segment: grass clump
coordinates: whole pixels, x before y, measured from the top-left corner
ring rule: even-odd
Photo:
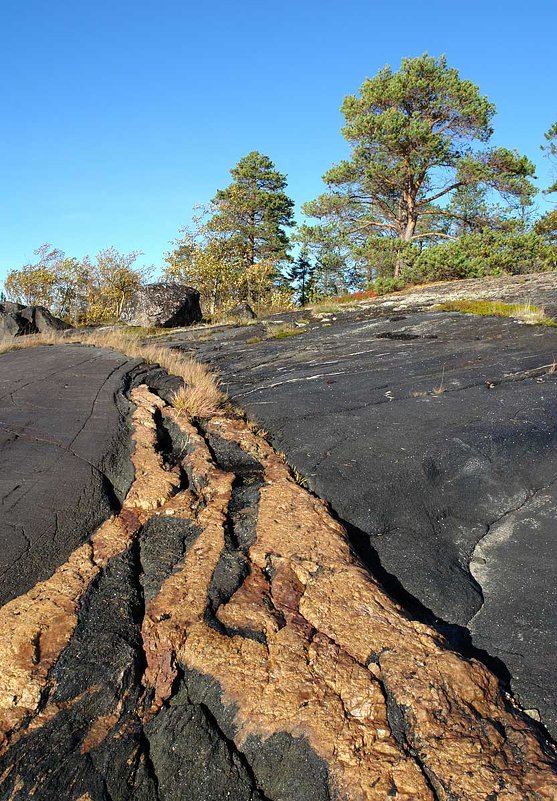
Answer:
[[[557,327],[557,323],[546,315],[543,309],[529,303],[523,304],[484,300],[453,300],[439,305],[437,310],[448,312],[453,311],[484,316],[492,316],[516,319],[530,325],[539,325],[551,327]]]
[[[274,325],[269,330],[268,338],[279,340],[288,338],[303,333],[303,327],[300,327],[289,324],[283,324],[279,325]]]
[[[179,414],[192,418],[208,418],[217,413],[224,403],[224,396],[219,388],[217,376],[205,365],[183,354],[178,350],[155,345],[147,345],[123,339],[119,333],[108,332],[105,334],[91,335],[85,343],[114,348],[133,358],[139,358],[151,364],[158,364],[168,372],[181,378],[185,384],[173,394],[172,404]]]
[[[122,328],[118,331],[123,337],[134,339],[161,337],[167,336],[173,332],[172,329],[157,327],[127,326]]]

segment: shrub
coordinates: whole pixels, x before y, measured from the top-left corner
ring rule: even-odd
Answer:
[[[409,283],[421,283],[431,281],[467,278],[477,278],[509,274],[513,275],[557,269],[557,248],[546,241],[539,235],[533,232],[517,234],[486,230],[482,232],[464,235],[454,242],[434,245],[423,250],[417,257],[412,266],[404,270],[404,276]]]
[[[377,295],[382,295],[404,289],[408,282],[405,277],[393,278],[395,277],[380,277],[375,280],[373,285],[374,291]]]

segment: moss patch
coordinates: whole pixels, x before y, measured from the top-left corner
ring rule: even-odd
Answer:
[[[450,312],[454,311],[483,316],[491,316],[511,318],[516,319],[531,325],[541,325],[551,327],[557,327],[557,322],[547,316],[542,308],[529,304],[511,304],[497,301],[479,300],[456,300],[447,302],[435,307],[441,311]]]

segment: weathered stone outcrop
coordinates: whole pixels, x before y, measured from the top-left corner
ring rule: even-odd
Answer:
[[[202,320],[202,314],[200,304],[200,295],[197,290],[184,285],[169,283],[155,283],[140,287],[125,304],[122,313],[122,319],[129,324],[146,327],[163,327],[167,328],[189,326]]]
[[[3,354],[0,361],[0,605],[31,588],[36,582],[46,578],[117,509],[128,490],[133,474],[129,461],[130,431],[128,416],[130,405],[125,395],[125,388],[137,370],[138,360],[131,360],[111,350],[70,344],[27,348]]]
[[[355,557],[345,529],[331,517],[325,504],[295,482],[281,457],[241,419],[221,416],[199,427],[180,418],[144,385],[134,390],[135,480],[119,514],[110,519],[48,579],[0,609],[3,637],[0,647],[0,797],[16,801],[61,799],[166,801],[236,799],[248,801],[364,800],[539,801],[556,798],[557,784],[552,751],[528,719],[500,691],[497,680],[484,665],[453,650],[439,632],[401,609]]]
[[[557,328],[526,325],[515,321],[435,311],[407,312],[401,308],[442,300],[450,293],[473,294],[503,292],[505,300],[532,302],[550,309],[557,300],[557,273],[432,286],[358,305],[283,314],[282,321],[300,324],[301,335],[281,340],[268,339],[262,321],[247,328],[215,327],[198,339],[194,331],[176,334],[171,343],[211,364],[220,374],[231,398],[267,431],[271,441],[348,528],[362,558],[378,573],[400,601],[446,622],[451,637],[485,650],[494,659],[493,666],[523,704],[557,737],[557,561],[554,520],[557,515]]]
[[[8,337],[35,334],[42,334],[69,329],[70,325],[64,321],[54,316],[44,306],[25,306],[21,304],[5,301],[0,304],[0,337]]]

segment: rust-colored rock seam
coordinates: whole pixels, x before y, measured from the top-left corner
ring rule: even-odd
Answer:
[[[104,798],[109,784],[111,799],[219,799],[227,791],[246,801],[335,798],[353,801],[440,799],[444,801],[543,801],[557,798],[554,754],[527,718],[501,695],[497,680],[484,665],[455,653],[435,630],[408,617],[352,555],[345,530],[331,517],[325,504],[295,483],[281,457],[241,419],[219,415],[200,428],[184,420],[145,387],[134,390],[135,480],[121,514],[109,521],[48,580],[0,610],[1,630],[10,632],[0,651],[0,722],[4,753],[0,761],[0,797],[46,798],[53,771],[22,770],[37,733],[58,737],[62,720],[77,745],[66,780],[67,798]],[[124,622],[113,626],[131,650],[116,678],[106,676],[118,688],[100,708],[90,701],[103,693],[93,681],[77,695],[67,665],[79,673],[84,662],[81,646],[97,611],[108,602]],[[157,417],[178,442],[179,463],[173,468],[163,461],[157,437]],[[116,605],[114,599],[130,574],[129,587]],[[115,760],[119,766],[118,782],[113,776]]]
[[[335,794],[346,799],[422,798],[469,799],[555,798],[557,783],[549,757],[524,716],[509,708],[500,693],[497,680],[482,664],[456,655],[437,632],[407,617],[352,557],[344,529],[330,516],[325,505],[294,482],[283,460],[241,420],[212,418],[206,432],[237,446],[260,462],[265,476],[260,496],[256,538],[249,550],[250,574],[215,614],[227,629],[256,632],[260,638],[225,633],[208,624],[199,595],[216,566],[223,547],[223,526],[232,477],[212,466],[205,441],[168,411],[195,446],[184,462],[188,471],[206,475],[206,487],[199,490],[205,502],[199,547],[191,550],[180,571],[169,578],[147,608],[143,630],[148,666],[146,682],[154,688],[158,704],[168,697],[169,677],[166,668],[171,662],[214,678],[222,690],[224,703],[234,707],[234,739],[240,750],[252,735],[264,739],[280,732],[306,737],[313,750],[327,763]],[[176,595],[186,602],[179,609],[169,606]]]

